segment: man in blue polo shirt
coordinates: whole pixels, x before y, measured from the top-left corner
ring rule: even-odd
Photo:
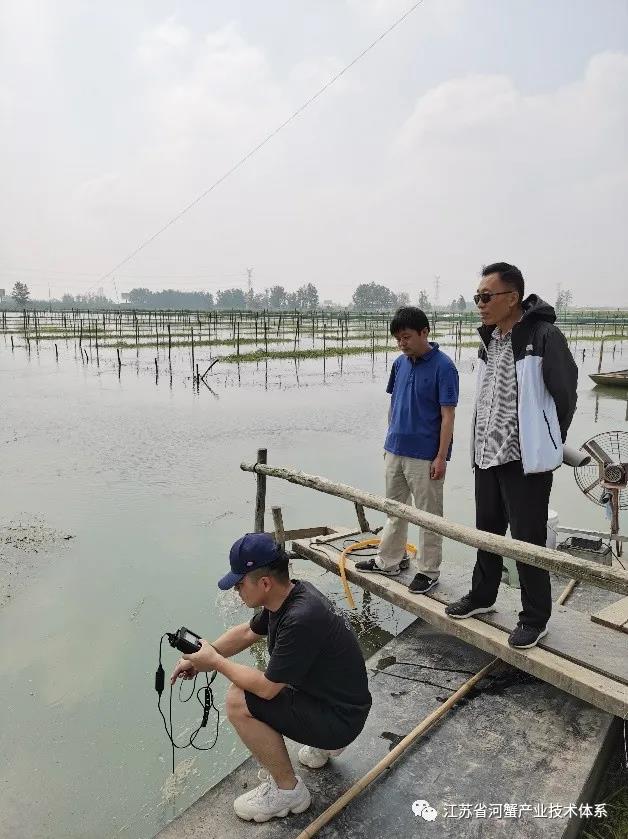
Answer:
[[[447,462],[451,454],[455,410],[459,393],[458,372],[452,360],[438,348],[438,344],[429,341],[429,322],[425,312],[415,307],[402,307],[394,314],[390,330],[403,354],[393,363],[387,389],[391,396],[388,431],[385,444],[386,497],[408,504],[412,502],[418,508],[437,515],[443,516],[443,488]],[[393,576],[399,574],[406,546],[408,525],[405,520],[389,517],[383,530],[377,556],[356,562],[357,570]],[[425,593],[437,585],[442,557],[442,537],[422,528],[417,557],[418,572],[408,587],[412,593]]]

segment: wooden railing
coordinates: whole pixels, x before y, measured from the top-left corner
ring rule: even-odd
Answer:
[[[566,553],[479,530],[421,510],[402,503],[315,475],[307,474],[290,468],[269,466],[264,463],[240,463],[243,471],[256,473],[258,477],[258,498],[265,497],[265,477],[273,477],[345,499],[371,509],[399,518],[461,543],[497,554],[624,595],[628,595],[628,572],[602,565],[592,561],[573,557]]]

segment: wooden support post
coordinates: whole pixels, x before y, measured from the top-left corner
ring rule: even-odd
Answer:
[[[282,549],[285,549],[286,536],[284,527],[281,507],[277,506],[272,506],[272,512],[274,527],[274,537],[276,542],[280,545]]]
[[[254,530],[256,532],[264,532],[265,498],[266,500],[266,475],[259,473],[256,476],[257,482]],[[267,449],[259,449],[257,452],[257,459],[256,464],[267,464]]]
[[[358,522],[362,532],[365,533],[370,532],[370,526],[367,519],[365,514],[363,505],[356,502],[354,504],[358,520]]]

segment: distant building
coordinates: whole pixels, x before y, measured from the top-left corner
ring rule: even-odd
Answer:
[[[122,291],[121,296],[123,302],[128,302],[130,297],[130,293],[123,292]]]
[[[6,295],[6,291],[4,288],[0,288],[0,301],[3,301]]]

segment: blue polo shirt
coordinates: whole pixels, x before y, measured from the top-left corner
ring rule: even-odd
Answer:
[[[391,396],[390,422],[384,448],[392,454],[433,461],[439,449],[441,424],[441,406],[457,406],[459,392],[458,372],[452,360],[440,350],[437,343],[430,342],[431,350],[414,362],[406,355],[399,356],[392,365],[387,391]],[[447,455],[449,461],[451,454],[451,445]]]

